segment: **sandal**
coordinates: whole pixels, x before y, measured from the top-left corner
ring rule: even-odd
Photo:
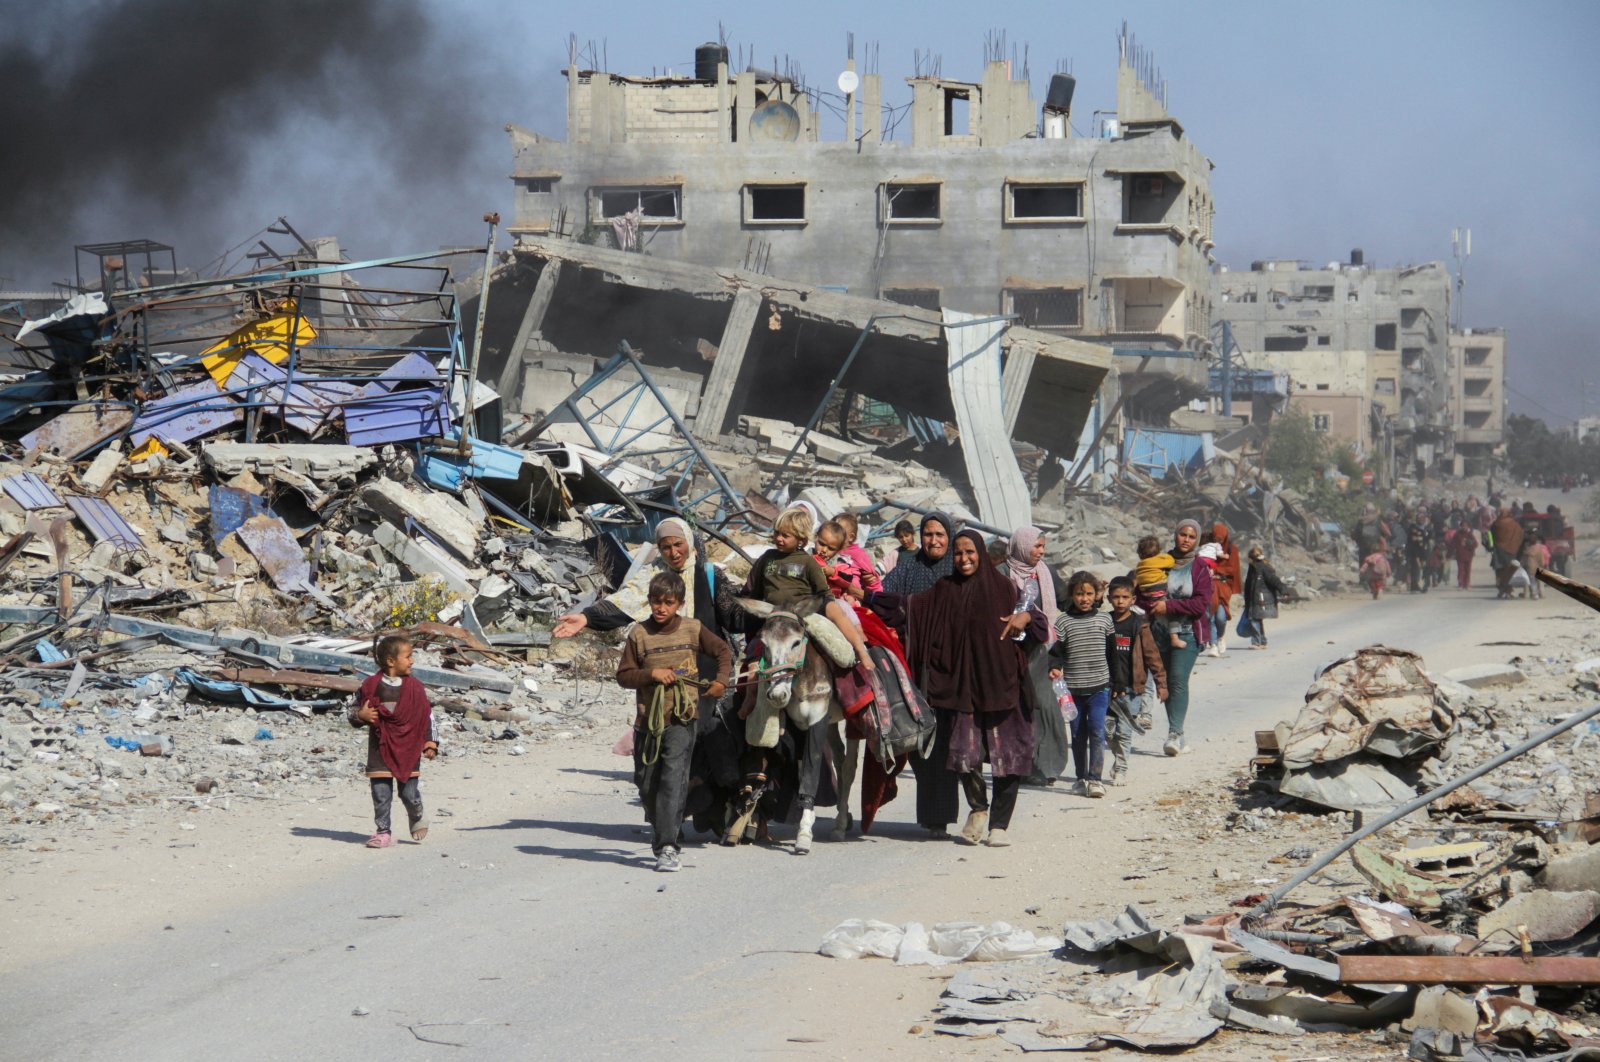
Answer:
[[[429,829],[425,822],[420,822],[411,826],[410,831],[411,840],[416,843],[420,843],[424,841],[428,835]]]
[[[392,835],[388,832],[376,832],[365,842],[365,847],[374,849],[378,849],[390,847],[393,843]]]

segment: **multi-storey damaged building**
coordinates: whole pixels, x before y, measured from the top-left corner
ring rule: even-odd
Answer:
[[[843,138],[826,140],[811,96],[792,80],[756,70],[730,71],[726,47],[702,46],[693,76],[634,77],[568,66],[565,142],[513,127],[515,209],[512,230],[523,256],[549,255],[561,239],[718,269],[742,270],[804,285],[929,311],[1012,316],[1017,325],[1121,353],[1085,436],[1098,432],[1107,415],[1162,425],[1168,413],[1202,391],[1212,309],[1213,217],[1209,162],[1167,111],[1152,70],[1124,35],[1115,116],[1097,117],[1088,137],[1073,136],[1071,76],[1056,74],[1042,106],[1012,64],[990,60],[975,82],[928,76],[910,78],[909,140],[895,140],[885,128],[881,76],[848,70],[839,83],[849,93]],[[698,414],[715,433],[734,412],[720,392],[709,390]],[[1079,446],[1076,436],[1054,452],[1067,457]]]
[[[1217,277],[1217,315],[1227,326],[1247,365],[1253,355],[1273,354],[1272,368],[1295,375],[1295,363],[1304,361],[1304,377],[1317,376],[1328,355],[1369,352],[1373,369],[1366,374],[1366,403],[1374,410],[1393,410],[1377,427],[1373,442],[1385,448],[1391,439],[1401,469],[1452,469],[1455,426],[1450,365],[1450,276],[1442,262],[1397,268],[1366,266],[1362,252],[1353,251],[1349,263],[1334,263],[1320,270],[1292,260],[1257,261],[1248,272],[1220,273]]]
[[[1506,398],[1506,334],[1501,328],[1473,328],[1451,333],[1450,341],[1450,364],[1454,381],[1455,445],[1462,473],[1469,475],[1485,474],[1494,453],[1504,442]]]

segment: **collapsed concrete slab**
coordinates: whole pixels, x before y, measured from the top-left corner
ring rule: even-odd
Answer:
[[[555,290],[541,300],[528,293],[522,302],[535,321],[500,308],[485,331],[484,375],[514,382],[525,354],[533,367],[549,349],[598,355],[644,336],[642,355],[652,365],[707,373],[693,421],[696,434],[711,438],[731,428],[734,416],[745,414],[804,424],[860,341],[843,385],[912,413],[942,421],[953,420],[942,319],[938,312],[787,281],[745,270],[712,268],[563,240],[528,236],[516,248],[518,267],[541,274],[556,266]],[[1113,361],[1108,347],[1013,325],[1001,336],[1006,420],[1015,422],[1015,437],[1062,455],[1072,455],[1096,394]],[[522,405],[547,409],[565,395],[521,395]]]
[[[206,444],[203,453],[204,462],[220,475],[231,476],[242,472],[267,473],[284,469],[315,479],[341,478],[354,475],[377,462],[377,456],[372,450],[352,445],[334,444],[251,444],[231,442]]]

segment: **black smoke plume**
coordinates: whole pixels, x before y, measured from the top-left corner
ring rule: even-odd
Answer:
[[[73,243],[144,237],[179,245],[179,265],[199,265],[284,212],[306,231],[296,209],[314,214],[332,202],[390,215],[402,235],[417,213],[440,208],[437,197],[460,193],[464,165],[484,158],[486,140],[503,152],[502,117],[490,117],[471,87],[472,49],[414,0],[62,0],[0,0],[0,265],[0,273],[33,281],[69,270]],[[458,206],[462,217],[474,224],[487,205],[474,193]],[[245,202],[242,195],[282,177],[283,193]],[[337,210],[311,224],[318,234],[339,229]],[[293,187],[312,166],[321,188]]]

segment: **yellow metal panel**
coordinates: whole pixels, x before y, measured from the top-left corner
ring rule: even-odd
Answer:
[[[295,334],[295,346],[304,346],[316,338],[316,331],[305,317],[300,317],[296,328],[296,308],[293,302],[287,302],[281,312],[242,327],[201,353],[202,363],[219,387],[224,387],[238,363],[246,354],[253,351],[276,365],[288,357],[290,346],[289,339],[292,329]]]

